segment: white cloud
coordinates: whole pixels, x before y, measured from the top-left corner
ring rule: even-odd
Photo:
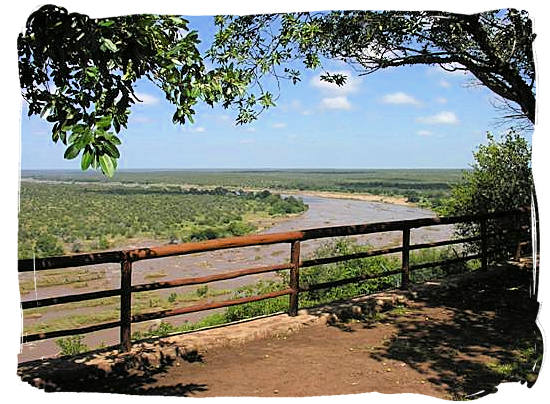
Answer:
[[[331,72],[331,74],[341,74],[347,77],[345,83],[341,86],[321,80],[321,76],[320,74],[312,78],[310,82],[312,86],[317,88],[326,93],[333,95],[345,95],[356,92],[358,91],[362,80],[358,77],[352,75],[352,72],[348,71],[339,71],[335,72]]]
[[[420,103],[416,98],[403,92],[398,92],[394,93],[388,94],[382,98],[382,102],[389,104],[402,104],[419,105]]]
[[[445,104],[447,103],[447,99],[443,97],[438,97],[436,98],[436,102],[437,102],[441,104]]]
[[[137,123],[147,123],[151,122],[151,119],[149,117],[141,115],[130,115],[130,119]]]
[[[347,98],[348,97],[342,96],[337,96],[335,97],[330,97],[322,98],[321,103],[321,107],[327,109],[343,109],[347,110],[351,109],[351,104]]]
[[[451,86],[450,82],[444,79],[441,79],[439,82],[439,84],[441,87],[448,88]]]
[[[245,127],[244,131],[245,130],[247,132],[256,132],[256,128],[254,127]]]
[[[284,128],[288,125],[286,123],[282,122],[277,122],[272,125],[272,127],[278,129]]]
[[[458,124],[459,120],[454,112],[447,111],[443,111],[434,115],[422,117],[418,117],[416,121],[428,124]]]
[[[201,126],[195,127],[197,126],[191,126],[186,124],[181,126],[183,132],[194,133],[202,133],[206,132],[206,128],[205,128]]]
[[[140,100],[141,100],[141,104],[140,102],[139,105],[152,105],[156,104],[160,101],[159,98],[147,93],[135,92],[136,97]]]
[[[238,142],[241,144],[250,144],[255,143],[255,140],[253,139],[242,139]]]
[[[427,130],[420,130],[416,132],[418,135],[423,136],[428,136],[432,135],[432,132]]]

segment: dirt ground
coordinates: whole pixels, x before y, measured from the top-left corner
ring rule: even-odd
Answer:
[[[494,270],[490,276],[472,278],[464,285],[444,286],[434,284],[418,289],[414,303],[375,315],[337,318],[328,325],[312,325],[294,333],[267,338],[236,346],[203,350],[151,369],[103,373],[97,369],[81,369],[75,361],[54,371],[45,371],[45,367],[20,368],[21,379],[31,382],[39,377],[43,380],[38,384],[47,391],[96,391],[146,395],[205,396],[306,396],[363,393],[367,392],[396,393],[418,393],[448,399],[475,398],[496,391],[496,386],[503,381],[520,381],[532,385],[536,380],[542,352],[542,337],[535,323],[538,303],[529,296],[529,273],[515,268],[502,268],[496,277]]]

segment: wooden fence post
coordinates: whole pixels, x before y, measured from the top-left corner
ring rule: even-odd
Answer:
[[[120,312],[120,350],[123,352],[128,352],[131,348],[131,299],[132,267],[132,263],[125,254],[121,262],[121,289]]]
[[[483,218],[480,223],[481,249],[481,266],[482,270],[487,270],[488,264],[488,256],[487,233],[487,219]]]
[[[403,227],[402,246],[402,276],[401,289],[407,289],[409,284],[409,258],[410,236],[410,227]]]
[[[293,241],[291,244],[291,263],[289,285],[292,290],[289,301],[289,316],[296,316],[298,311],[299,285],[299,278],[300,256],[300,241]]]

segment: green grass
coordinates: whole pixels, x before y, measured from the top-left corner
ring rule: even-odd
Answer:
[[[65,329],[77,328],[104,322],[112,321],[120,318],[120,297],[110,297],[80,302],[66,303],[63,308],[68,310],[67,314],[62,317],[52,318],[42,321],[37,321],[24,327],[24,332],[30,334]],[[134,294],[132,298],[132,313],[136,314],[187,306],[205,299],[230,294],[231,290],[223,289],[212,289],[205,285],[190,293],[172,293],[166,298],[158,296],[155,292],[143,292]],[[24,315],[26,319],[39,319],[45,314],[52,310],[50,306],[25,310]],[[96,309],[94,313],[85,313],[71,314],[69,310],[90,309]]]
[[[389,311],[388,313],[392,315],[398,316],[402,316],[406,315],[410,313],[410,310],[408,309],[404,306],[399,305]]]
[[[163,272],[149,272],[151,273],[147,273],[144,277],[144,279],[151,280],[162,278],[163,278],[167,276],[167,274]]]
[[[516,343],[516,347],[513,351],[514,360],[510,361],[497,361],[491,362],[486,365],[489,369],[499,375],[503,380],[525,382],[531,384],[535,382],[542,363],[542,341],[538,341],[538,345],[529,340],[524,338]]]
[[[36,287],[39,288],[50,287],[64,285],[75,287],[81,286],[84,283],[91,281],[101,280],[105,278],[105,269],[101,270],[95,269],[91,271],[86,268],[80,268],[76,269],[67,269],[44,271],[38,272],[35,278],[20,280],[19,284],[21,293],[27,293],[34,290],[35,286],[35,280],[36,278]]]

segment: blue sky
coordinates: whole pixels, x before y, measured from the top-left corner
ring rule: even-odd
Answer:
[[[171,119],[175,107],[166,101],[158,88],[146,80],[138,81],[136,89],[143,102],[133,107],[128,127],[120,136],[123,142],[119,164],[120,169],[153,168],[465,168],[472,162],[472,152],[477,145],[485,141],[485,133],[489,130],[498,133],[504,129],[494,126],[499,114],[490,103],[495,97],[487,88],[467,86],[473,77],[459,73],[449,73],[436,66],[418,66],[387,69],[360,78],[347,64],[329,60],[325,66],[328,71],[348,74],[348,84],[340,87],[319,81],[320,71],[303,71],[302,81],[296,85],[283,81],[277,106],[262,114],[256,122],[243,126],[234,126],[236,111],[198,104],[195,125],[173,126]],[[27,118],[23,107],[21,141],[21,169],[70,169],[79,167],[79,159],[68,161],[63,159],[64,145],[52,143],[49,133],[49,124],[38,117]],[[198,30],[205,48],[214,31],[209,17],[190,17],[190,26]]]

